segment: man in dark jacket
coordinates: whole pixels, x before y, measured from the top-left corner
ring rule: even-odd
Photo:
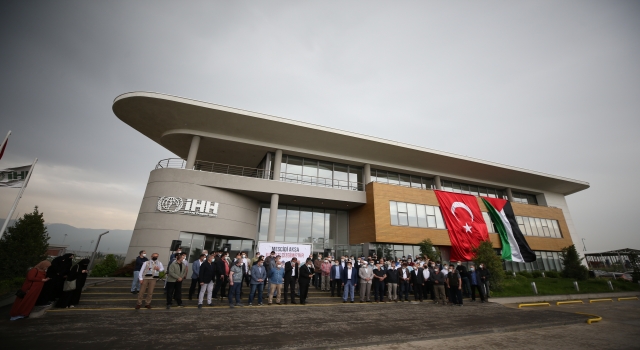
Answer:
[[[308,293],[309,286],[310,282],[314,275],[314,269],[313,264],[311,258],[307,258],[306,263],[299,268],[300,275],[298,280],[300,289],[300,304],[305,306]]]
[[[484,294],[483,289],[481,286],[480,278],[478,273],[479,272],[475,271],[475,266],[471,264],[470,268],[469,275],[472,302],[476,301],[475,295],[476,297],[476,290],[477,290],[480,296],[481,302],[483,303],[485,302],[485,298]]]
[[[207,293],[207,301],[208,306],[213,306],[212,299],[212,294],[215,278],[215,266],[213,261],[214,257],[214,254],[210,254],[207,258],[200,266],[199,273],[199,283],[201,287],[199,295],[198,304],[198,308],[202,308],[204,294]]]
[[[228,277],[230,268],[225,258],[228,253],[225,252],[220,256],[216,258],[214,262],[215,268],[215,274],[216,278],[213,293],[213,298],[216,299],[218,298],[218,290],[221,294],[221,299],[226,297],[226,286],[228,282]]]
[[[411,273],[411,278],[410,278],[414,293],[414,300],[422,302],[423,300],[423,290],[425,282],[423,272],[423,268],[416,265]]]
[[[389,268],[386,272],[386,278],[388,290],[388,301],[398,302],[398,292],[399,274],[399,270],[395,268],[393,261]]]
[[[358,278],[358,271],[352,267],[352,263],[353,262],[349,261],[346,268],[342,272],[341,277],[344,288],[343,298],[343,302],[346,303],[350,296],[350,302],[354,304],[355,292],[355,288],[357,284]]]
[[[386,271],[382,269],[381,261],[376,261],[375,269],[373,271],[374,275],[373,279],[374,299],[376,303],[384,301],[384,291],[386,275]]]
[[[340,263],[340,260],[336,259],[335,264],[331,266],[330,275],[330,283],[331,295],[332,297],[341,295],[341,284],[342,282],[341,275],[343,268]]]
[[[456,268],[460,275],[462,280],[462,292],[465,297],[469,297],[470,295],[469,277],[467,269],[462,263],[461,261],[458,261]]]
[[[483,263],[480,263],[479,266],[478,274],[480,278],[480,285],[484,293],[485,299],[487,302],[490,295],[490,284],[489,280],[491,275],[488,269],[487,270]]]
[[[450,292],[450,302],[454,305],[462,306],[463,303],[462,298],[462,280],[459,272],[451,266],[449,268],[449,272],[447,275],[447,284],[449,288]]]
[[[285,263],[284,286],[284,304],[288,303],[287,295],[289,289],[291,289],[290,293],[291,303],[296,305],[295,299],[295,295],[296,283],[299,277],[299,267],[297,262],[297,258],[294,257],[289,261]]]
[[[131,293],[134,294],[138,294],[140,289],[139,274],[141,267],[144,262],[148,261],[148,258],[146,258],[146,251],[142,250],[141,250],[138,257],[136,257],[136,260],[134,268],[133,276],[133,280],[131,288]]]
[[[437,304],[440,302],[444,305],[446,305],[445,284],[446,280],[445,276],[436,265],[434,271],[433,278],[435,298],[434,303]]]

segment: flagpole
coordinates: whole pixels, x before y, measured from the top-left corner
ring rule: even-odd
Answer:
[[[7,142],[9,137],[11,134],[11,130],[10,130],[2,143],[1,145],[0,143],[0,158],[1,158],[3,154],[3,150],[6,145]]]
[[[33,163],[21,188],[7,217],[4,222],[1,230],[0,231],[0,239],[1,239],[14,212],[22,196],[30,178],[33,170],[38,159],[36,158]]]

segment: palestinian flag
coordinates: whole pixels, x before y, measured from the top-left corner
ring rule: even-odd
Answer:
[[[502,244],[502,259],[517,262],[532,262],[536,260],[535,254],[531,249],[525,239],[523,234],[519,228],[510,202],[506,200],[498,198],[488,198],[482,197],[483,202],[487,208],[492,221],[496,227]]]

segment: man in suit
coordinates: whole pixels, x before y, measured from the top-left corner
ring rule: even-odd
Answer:
[[[196,286],[199,286],[199,273],[201,265],[206,258],[206,254],[202,253],[204,254],[200,254],[200,258],[192,263],[192,267],[191,284],[189,290],[188,299],[191,301],[195,292]],[[200,287],[198,292],[199,294],[200,289]]]
[[[225,252],[214,261],[214,269],[216,276],[216,280],[213,292],[213,298],[217,300],[219,290],[221,294],[221,301],[226,295],[226,286],[228,282],[228,277],[230,270],[229,265],[225,258],[228,253]]]
[[[214,255],[212,254],[206,257],[208,258],[201,264],[199,271],[199,283],[201,288],[199,294],[198,304],[198,308],[201,309],[203,304],[204,295],[207,293],[207,306],[213,306],[212,299],[212,294],[215,277],[214,270],[214,262],[213,264]]]
[[[335,264],[331,267],[330,276],[330,281],[331,297],[334,297],[336,295],[341,295],[341,275],[343,268],[340,263],[340,260],[336,259]]]
[[[413,271],[411,271],[411,283],[413,287],[415,301],[423,302],[423,290],[425,281],[423,272],[423,268],[418,265],[415,265]]]
[[[356,269],[352,267],[352,262],[348,261],[345,268],[342,272],[342,285],[344,286],[343,301],[345,304],[350,296],[350,302],[354,304],[355,292],[355,288],[357,285],[358,277],[358,273]]]
[[[384,290],[386,275],[386,271],[382,267],[381,261],[376,261],[375,269],[374,267],[373,272],[373,281],[374,297],[376,302],[380,302],[384,301]]]
[[[288,302],[287,295],[290,288],[290,294],[292,304],[296,304],[295,299],[296,282],[298,281],[299,275],[299,267],[297,262],[297,258],[294,257],[289,261],[285,263],[284,286],[284,304],[286,305]]]
[[[369,266],[367,261],[363,261],[361,266],[358,271],[358,275],[360,279],[360,302],[362,303],[367,302],[371,302],[370,298],[371,294],[371,290],[373,279],[373,267]]]
[[[308,293],[309,286],[310,282],[313,277],[315,272],[314,270],[313,263],[311,258],[307,258],[305,265],[301,266],[299,270],[300,275],[298,279],[299,283],[300,291],[300,304],[305,306]]]

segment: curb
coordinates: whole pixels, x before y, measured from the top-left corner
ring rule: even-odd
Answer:
[[[595,299],[604,298],[631,297],[635,297],[640,296],[640,293],[636,292],[616,292],[614,293],[592,293],[576,294],[554,295],[532,296],[515,297],[497,298],[490,298],[490,302],[501,304],[537,303],[538,302],[550,302],[570,300]]]

